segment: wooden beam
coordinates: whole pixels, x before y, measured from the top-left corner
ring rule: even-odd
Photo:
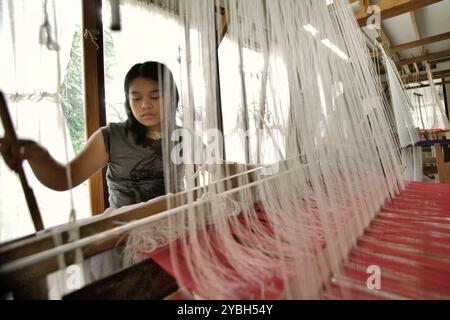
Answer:
[[[413,64],[416,72],[418,75],[420,72],[419,67],[417,63],[416,62]],[[403,66],[405,66],[404,64]]]
[[[100,127],[106,125],[105,97],[104,76],[103,51],[103,28],[101,16],[102,0],[82,0],[83,30],[85,37],[83,37],[83,43],[84,85],[84,97],[85,113],[86,133],[88,138]],[[93,215],[103,213],[107,205],[107,201],[105,195],[106,186],[105,179],[105,170],[102,170],[89,179],[89,188],[91,211]],[[96,39],[95,44],[86,31],[90,32]]]
[[[450,150],[448,145],[440,145],[438,144],[434,146],[435,150],[437,167],[438,170],[439,180],[440,183],[450,183],[450,162],[446,161],[446,159],[445,154],[449,155],[450,151]]]
[[[413,26],[413,30],[415,34],[416,38],[417,41],[421,40],[421,37],[419,29],[417,23],[416,18],[415,11],[411,11],[410,14],[410,18]],[[418,61],[413,63],[415,69],[417,74],[421,73],[420,72],[419,64],[422,65],[422,64],[423,63]],[[426,55],[427,51],[423,45],[421,45],[420,48],[422,56]]]
[[[80,238],[82,239],[101,232],[115,228],[119,224],[137,220],[166,211],[170,208],[178,207],[187,203],[187,191],[159,198],[150,203],[142,203],[134,206],[118,209],[114,214],[101,217],[92,217],[80,222]],[[60,238],[63,244],[67,244],[69,238],[68,225],[56,228],[53,232],[48,232],[25,237],[0,245],[0,266],[8,263],[56,247],[53,236]],[[20,270],[4,275],[0,275],[0,295],[10,291],[15,291],[35,282],[59,268],[57,257],[53,257],[26,267]],[[225,190],[230,190],[239,187],[238,182],[242,179],[253,183],[259,177],[257,172],[247,172],[247,167],[233,164],[212,166],[210,172],[213,176],[220,171],[224,170],[228,176]],[[112,236],[82,248],[84,258],[88,258],[111,249],[126,242],[128,232],[118,232]],[[193,190],[193,198],[198,198],[210,188],[217,190],[217,183],[213,183],[206,188],[202,187]],[[73,252],[64,253],[67,266],[74,263],[75,257]],[[249,191],[254,192],[253,186]]]
[[[432,43],[446,40],[450,39],[450,32],[445,32],[447,33],[444,33],[429,37],[419,40],[392,47],[391,46],[390,51],[394,53],[397,52],[413,48]]]
[[[408,64],[406,65],[413,64],[418,62],[427,61],[431,61],[438,60],[444,58],[450,58],[450,50],[446,50],[444,51],[422,55],[422,56],[405,59],[396,62],[397,66]]]
[[[429,87],[430,85],[430,83],[426,83],[428,84],[422,84],[417,86],[411,87],[407,87],[405,88],[406,90],[415,89],[426,87]],[[435,85],[450,84],[450,81],[445,81],[443,82],[435,83]]]
[[[443,89],[444,100],[445,108],[446,115],[448,120],[450,121],[449,110],[448,98],[447,93],[447,89],[445,78],[443,78],[442,81],[444,82]]]
[[[217,20],[215,25],[216,35],[216,53],[215,57],[216,71],[216,83],[217,111],[217,119],[218,129],[223,135],[224,133],[223,113],[222,106],[222,97],[220,79],[220,74],[219,51],[219,47],[226,34],[228,30],[228,17],[227,10],[221,6],[215,7],[216,17],[218,13],[221,15],[220,20],[219,26]],[[222,144],[221,155],[222,159],[226,160],[226,151],[225,144]]]
[[[429,63],[431,64],[436,64],[445,62],[450,61],[450,57],[446,57],[446,58],[437,59],[432,61],[432,62]]]
[[[416,83],[426,81],[428,81],[428,76],[425,74],[423,74],[418,77],[416,75],[412,75],[409,80],[408,77],[402,77],[403,83],[403,84]],[[445,70],[434,72],[432,73],[433,79],[440,79],[448,77],[450,77],[450,68]],[[383,86],[387,85],[387,81],[382,81]]]
[[[419,67],[420,66],[416,63],[415,62],[412,66],[412,68],[409,64],[409,68],[411,72],[415,72],[415,76],[416,75],[421,72],[425,72],[426,70],[425,66],[423,64]],[[380,74],[383,75],[385,74],[385,70],[383,64],[380,68]],[[431,63],[431,67],[435,69],[436,67],[436,61],[435,61]],[[397,69],[400,70],[402,69],[406,71],[403,64],[402,66],[397,66]],[[414,71],[411,69],[414,68]],[[450,58],[448,59],[449,61],[450,59]],[[408,74],[407,71],[406,73]]]
[[[419,82],[426,81],[428,80],[428,76],[425,74],[423,74],[418,77],[415,75],[409,78],[411,78],[412,79],[408,79],[408,77],[403,77],[407,79],[403,81],[404,84],[415,83]],[[448,70],[436,71],[438,72],[432,72],[432,75],[433,79],[438,79],[450,76],[450,69],[446,69]]]
[[[143,203],[130,209],[126,210],[119,214],[98,218],[93,216],[80,225],[80,239],[85,238],[98,233],[117,227],[117,223],[125,223],[134,220],[138,220],[167,210],[168,198],[162,198],[150,204]],[[0,276],[0,294],[10,291],[14,292],[19,289],[44,277],[52,272],[57,271],[59,267],[56,257],[53,257],[9,274]],[[7,244],[0,246],[0,265],[34,254],[50,249],[55,247],[55,243],[50,233],[45,233],[17,241],[12,241]],[[111,249],[126,242],[127,237],[127,233],[125,232],[82,248],[84,258],[86,259],[93,256]],[[186,194],[182,193],[169,197],[173,208],[177,205],[186,203],[187,199]],[[55,232],[61,237],[63,245],[68,243],[69,235],[65,227],[61,230]],[[64,255],[67,266],[75,262],[75,256],[73,252],[69,252]]]
[[[441,1],[443,0],[383,0],[380,4],[376,4],[381,8],[381,20],[387,19],[427,6]],[[366,26],[368,17],[367,10],[363,0],[360,0],[360,8],[358,12],[356,12],[356,16],[359,26],[362,27]]]
[[[413,26],[413,30],[415,34],[416,38],[417,41],[421,40],[421,37],[417,24],[415,13],[416,12],[412,11],[410,13],[410,18]],[[423,45],[420,46],[422,55],[424,55],[426,54],[425,49]]]
[[[403,65],[403,67],[402,65],[403,69],[406,73],[406,74],[410,75],[411,73],[411,72],[408,65]]]
[[[431,65],[432,64],[440,63],[448,61],[450,61],[450,50],[446,50],[446,51],[439,52],[431,54],[427,54],[423,56],[416,57],[395,61],[397,69],[401,70],[403,65],[413,65],[417,73],[417,69],[419,69],[419,73],[420,72],[424,71],[424,66],[419,67],[416,62],[429,61]],[[381,75],[385,74],[385,70],[384,65],[381,65],[379,69]]]

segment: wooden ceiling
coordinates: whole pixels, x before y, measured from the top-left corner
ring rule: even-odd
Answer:
[[[356,17],[363,31],[371,40],[380,42],[390,55],[404,75],[404,81],[415,86],[427,84],[423,62],[428,61],[433,67],[432,72],[434,78],[441,79],[450,78],[450,0],[380,0],[376,1],[364,0],[355,1],[349,0],[355,10]],[[371,5],[377,5],[381,10],[381,29],[373,30],[366,27],[369,15],[366,9]],[[377,50],[373,54],[377,56]]]

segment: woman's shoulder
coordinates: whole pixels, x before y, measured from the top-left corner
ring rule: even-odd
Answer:
[[[113,148],[114,149],[114,145],[123,144],[128,140],[128,127],[126,122],[112,122],[100,128],[101,132],[102,130],[105,145],[108,152]]]
[[[107,124],[108,125],[102,127],[102,129],[105,128],[109,128],[111,131],[111,129],[116,130],[126,130],[128,127],[127,122],[125,121],[121,122],[111,122]]]
[[[122,134],[126,134],[128,131],[129,130],[126,121],[122,122],[112,122],[107,124],[107,125],[100,128],[102,131],[108,135],[120,133]]]

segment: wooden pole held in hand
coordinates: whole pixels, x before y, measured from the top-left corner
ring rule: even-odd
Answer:
[[[33,190],[28,184],[22,165],[22,163],[20,163],[17,171],[20,179],[27,203],[33,222],[36,231],[43,230],[44,226],[34,194]],[[5,138],[11,142],[13,148],[18,151],[19,146],[17,137],[12,123],[5,99],[2,92],[0,90],[0,114],[2,122],[5,132]]]

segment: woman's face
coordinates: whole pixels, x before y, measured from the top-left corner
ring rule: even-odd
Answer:
[[[156,81],[140,77],[131,81],[128,94],[130,107],[134,116],[140,123],[148,128],[159,129],[162,118],[163,99],[160,91],[160,87],[158,81]]]

